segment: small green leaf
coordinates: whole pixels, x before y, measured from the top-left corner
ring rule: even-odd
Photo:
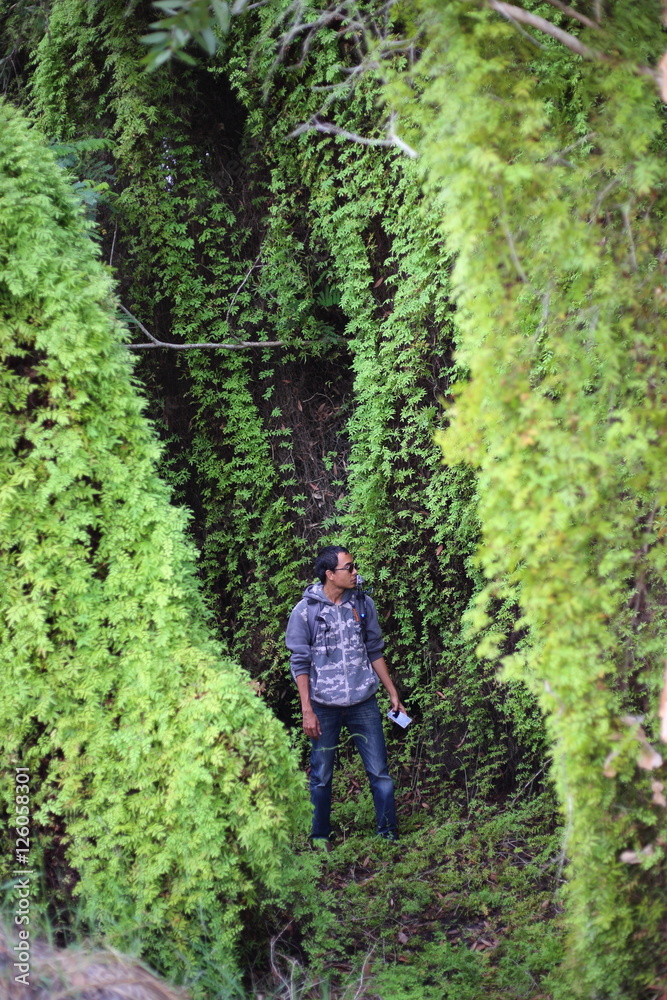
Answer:
[[[156,46],[162,44],[170,39],[170,33],[163,31],[156,31],[146,35],[140,36],[139,40],[142,44]]]
[[[223,0],[212,0],[212,4],[216,19],[221,30],[225,35],[228,34],[230,26],[231,18],[229,4]]]
[[[201,45],[210,56],[214,55],[217,48],[217,40],[211,28],[206,28],[200,32],[199,39]]]

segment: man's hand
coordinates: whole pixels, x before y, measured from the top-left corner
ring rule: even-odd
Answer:
[[[402,712],[407,715],[407,711],[399,699],[398,693],[394,690],[393,694],[390,695],[391,708],[394,712],[398,711]]]
[[[321,734],[321,729],[319,719],[311,707],[310,709],[304,709],[302,714],[303,726],[303,730],[306,735],[312,739],[318,739]]]
[[[321,729],[319,721],[315,713],[312,708],[309,691],[309,678],[308,674],[300,674],[296,679],[301,701],[303,731],[310,739],[318,739],[321,734]]]

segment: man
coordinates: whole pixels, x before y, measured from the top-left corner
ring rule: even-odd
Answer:
[[[311,739],[311,764],[310,787],[313,810],[312,839],[329,841],[332,781],[335,751],[342,725],[346,726],[362,758],[369,779],[375,807],[378,834],[387,840],[397,840],[397,830],[393,782],[387,771],[386,751],[381,718],[375,695],[381,681],[390,696],[392,710],[404,711],[382,655],[384,644],[374,603],[368,596],[362,605],[356,592],[357,572],[352,556],[343,546],[327,546],[320,551],[315,562],[315,574],[321,582],[306,587],[302,599],[291,613],[286,634],[286,644],[291,652],[291,668],[300,694],[304,731]]]

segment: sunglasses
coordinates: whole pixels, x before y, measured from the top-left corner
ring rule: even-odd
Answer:
[[[350,572],[357,568],[356,564],[354,562],[350,562],[341,567],[337,567],[332,571],[334,572],[342,570],[343,571]]]

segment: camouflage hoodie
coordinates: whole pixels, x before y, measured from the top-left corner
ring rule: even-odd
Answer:
[[[379,680],[370,663],[381,656],[384,644],[374,603],[370,597],[366,596],[366,637],[364,643],[357,605],[357,598],[354,590],[345,591],[340,605],[336,605],[325,596],[321,582],[306,587],[302,599],[292,611],[287,628],[285,640],[291,655],[291,667],[293,678],[309,673],[311,701],[326,705],[347,706],[360,703],[373,695],[379,686]]]

